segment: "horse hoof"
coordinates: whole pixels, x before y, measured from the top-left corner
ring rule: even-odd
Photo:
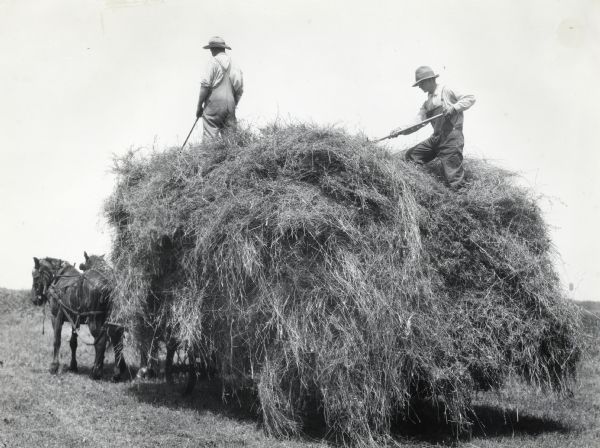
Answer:
[[[78,372],[78,368],[76,364],[74,366],[73,364],[69,366],[68,370],[71,372],[76,373]]]
[[[136,377],[139,379],[146,379],[155,378],[156,374],[154,370],[150,368],[143,367],[138,370]]]
[[[91,373],[90,375],[93,380],[98,380],[102,378],[102,374],[101,370],[97,369],[98,368],[93,368]]]
[[[58,373],[59,365],[58,363],[52,363],[50,366],[49,370],[50,374],[56,374]]]
[[[113,374],[112,378],[112,382],[116,383],[120,382],[122,378],[121,377],[120,373],[118,374]]]

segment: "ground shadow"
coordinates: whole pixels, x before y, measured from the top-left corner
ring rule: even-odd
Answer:
[[[188,394],[184,393],[187,378],[185,374],[175,375],[174,384],[168,384],[163,377],[149,380],[135,380],[129,386],[126,393],[136,397],[140,402],[166,407],[172,409],[191,409],[201,413],[207,411],[224,416],[242,422],[259,422],[256,405],[256,396],[249,389],[230,393],[224,389],[220,380],[216,379],[199,379],[192,393]]]
[[[534,436],[546,433],[565,433],[573,430],[568,425],[549,418],[539,417],[521,413],[516,410],[484,405],[475,405],[470,418],[474,422],[469,430],[458,433],[452,425],[445,422],[443,416],[443,411],[430,408],[424,411],[420,411],[419,416],[414,415],[410,421],[396,421],[393,426],[394,435],[403,440],[412,440],[436,444],[453,445],[460,441],[469,440],[473,438],[512,437],[520,435]]]
[[[220,380],[215,378],[211,379],[203,378],[199,379],[192,394],[184,394],[186,374],[176,376],[174,384],[170,385],[165,382],[164,377],[151,380],[135,381],[127,388],[127,393],[136,397],[139,401],[156,406],[164,406],[175,410],[183,408],[194,410],[200,413],[209,412],[216,415],[220,415],[240,423],[253,424],[261,428],[262,421],[257,394],[249,388],[229,394]],[[337,443],[336,437],[327,430],[323,415],[315,413],[304,418],[302,432],[296,436],[296,440],[310,442],[326,442],[333,446],[342,446],[342,443]]]
[[[423,442],[451,446],[456,445],[458,441],[466,441],[473,438],[511,437],[521,435],[533,436],[546,433],[569,432],[572,428],[556,420],[524,414],[516,410],[484,405],[476,405],[471,418],[474,422],[470,430],[458,434],[452,426],[444,422],[442,410],[430,407],[419,409],[419,415],[413,414],[410,420],[398,420],[392,423],[392,436],[399,442]],[[257,398],[253,392],[247,390],[233,394],[224,393],[222,384],[218,379],[206,380],[199,380],[192,395],[184,395],[185,378],[183,374],[172,386],[161,379],[133,382],[126,391],[142,402],[174,409],[186,408],[202,413],[208,411],[244,423],[253,423],[260,427],[261,421]],[[316,413],[305,417],[302,434],[298,436],[298,440],[327,443],[332,446],[340,446],[344,444],[343,439],[328,431],[322,414]]]
[[[69,370],[69,364],[60,365],[58,375],[71,374],[81,376],[88,376],[91,380],[91,375],[93,367],[92,365],[83,365],[79,364],[76,372]],[[104,362],[102,377],[97,381],[104,381],[113,382],[113,375],[114,363],[112,362],[108,363]],[[128,366],[126,377],[118,382],[125,382],[130,381],[135,378],[138,368],[133,368]],[[48,369],[40,369],[41,372],[48,372]]]
[[[564,433],[571,431],[573,429],[561,422],[552,419],[520,414],[517,410],[512,409],[508,410],[485,405],[475,406],[475,423],[473,431],[473,436],[484,437],[509,436],[519,433],[526,435],[539,435],[545,433],[559,432]]]

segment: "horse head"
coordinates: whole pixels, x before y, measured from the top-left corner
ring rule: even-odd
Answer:
[[[32,271],[32,294],[31,299],[34,305],[41,306],[47,299],[47,291],[52,282],[59,271],[70,264],[62,260],[48,257],[41,259],[33,256],[34,263],[34,267]]]
[[[108,265],[104,258],[106,254],[98,255],[88,255],[86,251],[84,251],[85,262],[79,265],[79,269],[82,271],[86,271],[92,269],[97,270],[101,272],[105,271],[108,267]]]

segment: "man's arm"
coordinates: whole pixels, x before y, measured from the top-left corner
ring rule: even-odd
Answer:
[[[243,94],[244,90],[243,74],[241,70],[237,66],[232,80],[232,84],[234,88],[234,98],[236,106],[239,102]]]
[[[452,108],[457,112],[463,112],[471,107],[475,102],[475,96],[471,94],[463,94],[451,89],[447,88],[445,90],[448,97],[449,102],[452,104]]]
[[[200,91],[199,99],[197,108],[196,117],[196,118],[200,118],[202,116],[203,112],[203,106],[210,92],[210,88],[204,85],[202,85]]]
[[[234,98],[236,106],[239,102],[243,94],[243,85],[241,85],[239,89],[234,92]]]
[[[196,114],[196,118],[202,117],[203,112],[204,104],[210,95],[211,89],[215,84],[215,79],[217,72],[217,65],[219,65],[214,57],[210,59],[207,65],[200,82],[201,86],[199,98],[197,108]]]

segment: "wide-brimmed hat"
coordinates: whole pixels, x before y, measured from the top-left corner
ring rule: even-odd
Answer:
[[[227,49],[231,50],[231,47],[227,46],[223,38],[218,36],[215,36],[210,38],[208,45],[207,45],[202,48],[206,49],[215,48],[220,48]]]
[[[419,83],[427,79],[433,78],[437,78],[439,75],[434,73],[430,66],[421,66],[416,69],[415,76],[415,84],[414,82],[413,87],[419,86]]]

